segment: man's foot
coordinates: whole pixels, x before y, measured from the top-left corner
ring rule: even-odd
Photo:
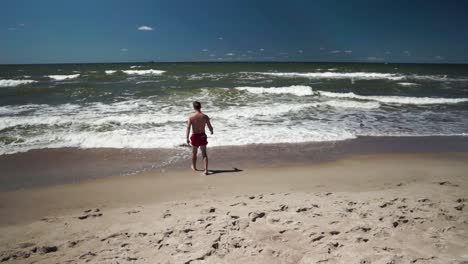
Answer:
[[[204,173],[204,175],[208,175],[209,174],[208,170],[205,170]]]
[[[198,171],[197,168],[192,165],[191,168],[193,171]]]

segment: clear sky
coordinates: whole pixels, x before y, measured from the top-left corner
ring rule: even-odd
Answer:
[[[404,62],[468,63],[468,1],[460,0],[316,0],[281,0],[152,0],[1,0],[0,5],[0,64],[11,63],[61,63],[86,62],[165,61],[340,61]]]

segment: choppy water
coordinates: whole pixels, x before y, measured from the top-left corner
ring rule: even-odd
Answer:
[[[147,63],[142,64],[77,64],[55,65],[0,65],[0,154],[12,153],[41,148],[72,147],[91,148],[174,148],[185,141],[185,124],[193,100],[201,101],[205,112],[211,117],[216,133],[209,138],[210,146],[343,140],[363,136],[468,135],[468,65],[358,64],[304,63]]]

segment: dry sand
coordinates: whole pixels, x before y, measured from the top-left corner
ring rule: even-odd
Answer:
[[[427,153],[421,154],[352,156],[341,160],[308,165],[277,168],[249,167],[206,176],[191,172],[174,170],[123,177],[110,177],[78,183],[0,193],[0,262],[11,263],[468,263],[468,153]]]

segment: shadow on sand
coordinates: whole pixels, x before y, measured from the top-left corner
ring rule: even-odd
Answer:
[[[211,175],[221,173],[231,173],[242,172],[243,170],[236,168],[232,168],[234,169],[226,170],[208,170],[208,175]]]

